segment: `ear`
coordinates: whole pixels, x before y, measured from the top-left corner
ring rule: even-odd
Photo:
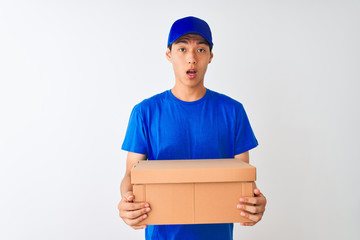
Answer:
[[[211,51],[210,56],[209,62],[210,64],[213,58],[213,52],[212,53]]]
[[[171,54],[171,52],[169,48],[167,48],[166,53],[166,57],[170,63],[172,61]]]

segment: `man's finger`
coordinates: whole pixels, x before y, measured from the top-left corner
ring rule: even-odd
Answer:
[[[253,214],[251,214],[243,211],[239,214],[243,217],[245,217],[255,222],[256,223],[261,220],[261,219],[263,215],[263,213]]]
[[[149,208],[149,204],[147,203],[133,203],[125,202],[124,204],[123,202],[122,210],[129,211],[133,211],[146,208]]]
[[[257,205],[264,204],[266,203],[266,201],[262,194],[260,192],[260,195],[256,197],[242,197],[240,198],[240,202],[245,203]]]
[[[126,223],[131,226],[135,226],[140,224],[139,223],[148,217],[147,214],[142,214],[144,215],[141,215],[138,217],[134,219],[126,219]]]
[[[126,192],[123,196],[123,199],[126,201],[133,201],[134,199],[133,192],[131,191]]]
[[[244,210],[246,211],[254,214],[264,212],[265,210],[265,208],[264,207],[260,207],[251,205],[242,204],[238,204],[237,207],[239,209]]]
[[[150,208],[143,208],[138,210],[132,211],[126,211],[124,214],[125,217],[129,219],[135,219],[142,215],[147,213],[150,212]]]
[[[245,226],[252,226],[256,224],[255,222],[248,222],[246,223],[240,223],[240,225]]]
[[[148,226],[146,225],[135,225],[137,226],[133,226],[131,227],[136,230],[143,229],[144,229]]]

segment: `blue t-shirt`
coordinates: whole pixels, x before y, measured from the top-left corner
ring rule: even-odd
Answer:
[[[131,114],[124,142],[122,146],[123,150],[147,155],[148,160],[200,159],[232,158],[236,155],[250,150],[258,145],[245,111],[241,103],[225,95],[207,89],[206,93],[201,99],[191,102],[186,102],[178,99],[168,90],[143,101],[135,106]],[[232,239],[233,229],[233,223],[227,224],[160,225],[149,225],[145,230],[146,239],[207,239]]]

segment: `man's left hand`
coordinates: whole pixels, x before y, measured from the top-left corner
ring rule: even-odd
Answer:
[[[239,223],[243,226],[252,226],[256,224],[256,223],[260,221],[264,213],[267,201],[263,194],[261,193],[259,189],[255,188],[254,191],[255,196],[253,197],[242,197],[240,198],[240,202],[237,206],[237,208],[241,210],[240,215],[253,221],[254,222],[243,223]]]

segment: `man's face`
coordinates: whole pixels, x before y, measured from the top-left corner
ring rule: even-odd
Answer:
[[[181,37],[174,42],[172,46],[172,50],[167,49],[166,54],[168,60],[172,63],[175,75],[176,84],[181,85],[184,87],[202,87],[204,79],[208,64],[211,62],[213,55],[209,47],[204,38],[199,35],[192,34],[188,34]]]

